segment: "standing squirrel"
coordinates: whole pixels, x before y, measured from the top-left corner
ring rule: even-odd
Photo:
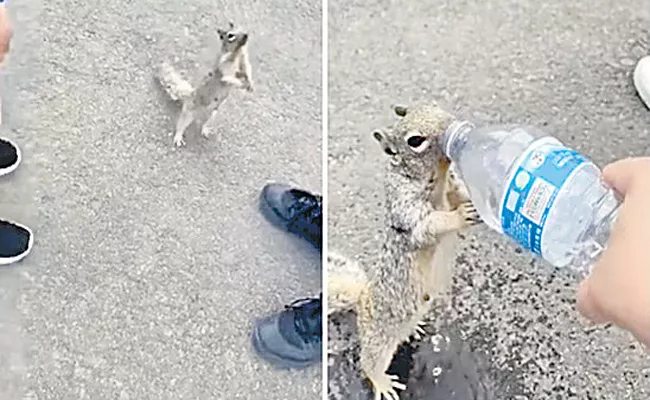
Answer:
[[[481,223],[480,217],[471,202],[466,188],[450,169],[452,163],[441,151],[439,141],[455,118],[434,104],[411,108],[398,106],[393,110],[401,118],[391,129],[374,131],[373,136],[391,160],[386,179],[386,205],[385,238],[380,261],[361,270],[358,264],[334,253],[328,256],[328,314],[352,310],[356,313],[357,329],[360,341],[360,370],[372,385],[376,400],[381,400],[382,396],[390,400],[400,399],[395,389],[404,390],[407,386],[386,372],[399,345],[413,335],[417,338],[422,332],[423,320],[432,308],[434,298],[439,297],[449,290],[459,230]]]
[[[231,21],[227,30],[217,29],[221,43],[221,53],[206,75],[201,79],[197,87],[193,88],[169,63],[165,62],[161,65],[156,77],[159,82],[173,101],[182,102],[182,110],[177,120],[175,133],[173,141],[176,146],[181,146],[185,144],[184,138],[185,132],[193,122],[201,127],[201,134],[206,137],[210,135],[206,125],[213,118],[218,108],[228,96],[232,87],[253,91],[252,69],[249,58],[248,45],[249,35],[245,32],[236,29]]]

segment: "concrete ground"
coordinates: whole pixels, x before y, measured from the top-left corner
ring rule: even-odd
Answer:
[[[318,399],[321,392],[321,366],[297,372],[277,371],[255,356],[248,337],[255,319],[277,312],[293,300],[320,292],[320,256],[310,245],[269,225],[258,212],[259,189],[269,180],[288,182],[318,193],[321,189],[321,2],[299,1],[280,5],[256,1],[111,1],[66,0],[54,3],[30,0],[8,3],[16,29],[9,65],[3,71],[4,122],[1,133],[16,140],[23,148],[25,161],[16,174],[0,181],[2,216],[22,221],[35,229],[36,245],[33,254],[21,264],[0,271],[0,391],[2,399]],[[216,28],[231,19],[250,31],[256,94],[238,92],[226,100],[213,127],[216,134],[209,139],[189,134],[187,148],[175,149],[172,144],[173,118],[152,78],[152,72],[161,60],[178,58],[177,64],[191,72],[215,56]]]
[[[635,61],[648,52],[650,13],[645,0],[621,2],[609,0],[548,1],[540,2],[515,0],[422,2],[362,0],[352,2],[330,1],[329,74],[329,247],[364,262],[372,261],[380,247],[383,207],[382,174],[387,161],[370,132],[393,121],[391,105],[435,100],[455,112],[481,123],[520,122],[538,125],[590,156],[600,165],[622,157],[650,153],[650,112],[638,101],[630,80]],[[480,399],[649,399],[649,359],[630,336],[615,328],[586,329],[573,304],[577,281],[561,271],[554,271],[483,226],[468,233],[458,260],[454,294],[447,322],[478,359],[488,363],[488,368],[477,368],[478,360],[463,374],[463,362],[453,362],[459,346],[448,357],[439,353],[441,371],[425,360],[415,360],[410,372],[439,383],[429,390],[446,386],[446,391],[411,393],[401,398]],[[480,380],[491,382],[494,397],[471,394],[457,397],[459,390]],[[342,398],[365,398],[357,381],[355,390],[340,384],[344,377],[330,373],[340,380],[329,384],[342,392]],[[332,368],[344,368],[335,359]]]

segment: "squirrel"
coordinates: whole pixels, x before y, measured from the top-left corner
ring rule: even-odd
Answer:
[[[155,77],[173,101],[182,103],[182,109],[176,123],[176,128],[173,140],[176,147],[185,145],[184,136],[188,127],[194,123],[201,127],[201,134],[206,137],[210,134],[207,128],[208,122],[212,120],[218,108],[228,96],[231,88],[245,89],[250,92],[254,91],[251,63],[249,59],[248,44],[249,34],[236,28],[231,21],[228,29],[217,29],[221,44],[221,52],[217,60],[195,88],[188,82],[167,62],[163,62]]]
[[[400,118],[390,129],[376,129],[371,133],[391,160],[386,175],[386,201],[385,240],[379,262],[362,270],[359,264],[337,254],[328,255],[328,316],[338,312],[355,311],[360,345],[360,371],[371,383],[376,399],[399,400],[396,390],[404,390],[407,386],[386,372],[399,345],[412,336],[417,339],[423,333],[424,319],[433,307],[433,300],[449,291],[459,231],[482,222],[469,197],[467,189],[453,171],[450,159],[443,154],[439,143],[454,117],[433,103],[412,108],[394,106],[394,112]]]

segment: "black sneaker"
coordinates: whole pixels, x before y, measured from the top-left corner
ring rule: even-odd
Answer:
[[[15,223],[3,220],[0,220],[0,265],[9,265],[20,261],[26,257],[31,251],[33,244],[33,235],[30,229],[25,226]]]
[[[320,250],[322,247],[322,196],[315,195],[303,190],[292,188],[286,185],[272,183],[267,185],[262,189],[261,204],[261,208],[263,213],[270,222],[306,239]]]
[[[262,358],[280,368],[304,368],[320,362],[322,357],[322,322],[321,297],[309,299],[300,299],[285,307],[284,311],[259,321],[254,328],[252,336],[253,347]]]
[[[13,143],[9,140],[5,138],[0,138],[0,176],[6,175],[11,173],[18,167],[20,163],[22,158],[20,149]]]

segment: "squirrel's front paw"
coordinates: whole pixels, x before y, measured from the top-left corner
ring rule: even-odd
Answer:
[[[471,226],[476,225],[482,223],[482,220],[478,212],[470,200],[459,205],[458,210],[462,221],[465,226]]]
[[[368,379],[372,385],[374,393],[374,400],[382,400],[382,398],[389,400],[399,400],[399,396],[395,389],[402,390],[406,390],[406,385],[398,381],[399,377],[395,375],[389,375],[383,372],[381,375],[372,377],[368,375]]]

